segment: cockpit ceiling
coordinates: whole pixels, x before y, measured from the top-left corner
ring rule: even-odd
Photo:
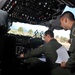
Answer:
[[[60,15],[63,11],[66,5],[73,7],[74,7],[75,4],[72,4],[75,2],[71,2],[75,0],[69,0],[69,2],[66,0],[3,0],[0,2],[4,1],[5,3],[4,2],[1,8],[3,10],[8,12],[9,16],[9,17],[12,21],[16,21],[28,23],[33,24],[38,24],[43,23],[50,20],[54,18],[56,18],[56,16]]]

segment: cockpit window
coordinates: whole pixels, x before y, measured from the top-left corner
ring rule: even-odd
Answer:
[[[67,11],[71,11],[75,16],[75,8],[71,8],[67,6],[66,6],[63,12]]]
[[[56,38],[58,42],[59,42],[66,47],[67,50],[69,50],[70,45],[69,41],[70,37],[70,30],[66,30],[66,32],[63,28],[63,30],[56,30],[55,28],[54,32],[55,36],[55,40]]]
[[[10,26],[10,31],[8,31],[8,33],[13,34],[22,35],[29,36],[33,36],[37,34],[37,36],[39,36],[43,35],[43,34],[48,28],[48,27],[40,25],[33,25],[25,23],[15,22],[14,21],[11,27]]]

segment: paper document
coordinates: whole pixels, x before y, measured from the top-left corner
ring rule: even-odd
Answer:
[[[57,50],[56,51],[58,55],[57,59],[55,63],[67,62],[69,57],[68,52],[67,54],[67,49],[63,46],[62,46]]]

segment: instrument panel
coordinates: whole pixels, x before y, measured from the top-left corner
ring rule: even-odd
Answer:
[[[15,53],[18,57],[21,53],[26,53],[29,52],[30,50],[34,49],[40,46],[40,45],[44,44],[44,40],[42,40],[42,38],[34,38],[30,36],[14,35],[14,34],[8,34],[6,35],[6,39],[8,39],[8,44],[12,45],[12,42],[11,41],[13,41],[15,47],[14,47],[15,48]],[[11,44],[9,42],[11,42]],[[7,41],[7,40],[6,40]],[[14,40],[14,41],[13,41]]]
[[[17,36],[16,37],[16,44],[25,45],[29,43],[30,38],[33,38],[29,36],[23,36],[19,35]]]

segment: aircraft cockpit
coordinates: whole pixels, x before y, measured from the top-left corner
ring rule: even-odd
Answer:
[[[44,35],[43,33],[45,32],[36,29],[37,28],[38,28],[37,25],[40,25],[46,27],[46,29],[49,29],[53,31],[55,29],[59,30],[63,29],[60,25],[59,19],[60,15],[64,12],[64,10],[66,7],[67,6],[71,8],[75,8],[75,1],[73,0],[0,0],[0,65],[3,65],[1,66],[3,67],[0,66],[0,75],[4,74],[4,73],[8,75],[15,74],[21,75],[25,75],[26,73],[24,72],[30,72],[27,69],[29,68],[28,64],[24,64],[26,60],[27,59],[23,59],[19,58],[20,54],[23,53],[25,54],[26,53],[32,50],[33,49],[37,48],[41,45],[45,43],[44,40],[43,35]],[[26,27],[30,24],[33,27],[33,25],[37,27],[36,28],[34,28],[35,30],[33,35],[33,29],[32,30],[30,29],[27,33],[27,30],[24,31],[26,31],[24,34],[23,30],[24,26],[23,28],[19,26],[19,23],[16,22],[20,22],[20,26],[21,25],[25,25]],[[18,31],[14,30],[11,30],[11,27],[14,29],[18,26],[20,27],[16,30]],[[14,25],[16,24],[18,25],[14,27],[12,27]],[[30,25],[29,28],[31,28]],[[42,26],[41,30],[43,28]],[[28,35],[25,35],[26,33]],[[49,69],[44,69],[47,70]],[[23,33],[24,35],[22,35]],[[23,23],[25,24],[22,24]],[[40,30],[40,27],[39,28]],[[18,34],[19,33],[21,34]],[[45,65],[45,62],[44,63]]]

